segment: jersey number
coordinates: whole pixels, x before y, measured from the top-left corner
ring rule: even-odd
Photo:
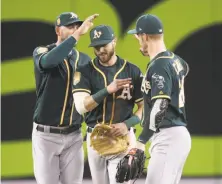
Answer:
[[[179,108],[185,107],[184,106],[185,102],[184,87],[184,80],[185,76],[181,74],[181,71],[184,70],[184,69],[179,59],[178,59],[174,61],[173,65],[176,72],[179,78],[179,90],[180,88],[179,97]]]
[[[179,97],[179,108],[185,107],[184,106],[185,102],[184,87],[184,78],[185,78],[183,75],[182,77],[179,81],[179,90],[180,88]]]

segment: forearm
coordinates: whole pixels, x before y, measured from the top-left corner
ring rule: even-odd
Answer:
[[[64,41],[56,47],[50,51],[41,58],[40,63],[41,67],[45,69],[56,67],[58,65],[65,60],[63,59],[66,58],[71,50],[72,50],[76,43],[77,42],[73,36],[70,36],[69,38]]]
[[[83,114],[92,110],[98,106],[108,95],[109,94],[106,89],[106,87],[95,94],[90,96],[90,94],[85,92],[77,92],[73,94],[75,105],[76,109],[79,114]]]
[[[144,144],[146,144],[152,136],[154,132],[155,131],[150,130],[150,120],[148,117],[146,120],[145,118],[143,125],[144,125],[142,131],[139,136],[138,139],[138,141]]]
[[[98,105],[98,103],[94,100],[92,96],[89,96],[85,98],[83,102],[84,106],[87,111],[87,112],[92,110],[96,108]]]
[[[98,106],[98,105],[92,97],[92,95],[91,97],[88,93],[82,92],[77,92],[73,94],[75,106],[76,109],[79,114],[83,114],[92,110],[97,106]]]
[[[143,101],[141,106],[138,106],[138,108],[135,112],[134,115],[138,116],[139,119],[142,120],[143,106]]]
[[[128,128],[133,127],[137,124],[139,124],[142,118],[143,106],[143,101],[138,103],[137,104],[138,108],[135,112],[133,116],[132,116],[128,119],[124,121],[124,122]]]
[[[138,141],[144,144],[146,144],[152,136],[154,133],[154,131],[150,130],[147,123],[144,125],[144,126],[142,131],[138,138]]]
[[[89,111],[90,111],[97,107],[109,94],[106,88],[103,89],[92,95],[86,98],[85,97],[84,104],[85,108]]]

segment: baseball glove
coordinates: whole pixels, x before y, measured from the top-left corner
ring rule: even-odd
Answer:
[[[136,148],[134,148],[129,151],[129,152],[125,157],[121,159],[117,166],[116,181],[116,182],[123,183],[123,182],[140,178],[143,172],[146,158],[144,151],[141,150]]]
[[[109,134],[112,127],[108,125],[104,124],[97,124],[93,130],[90,137],[91,142],[90,145],[93,149],[97,151],[100,155],[105,156],[114,155],[122,153],[126,151],[129,145],[129,140],[128,135],[126,135],[118,137],[114,137]]]

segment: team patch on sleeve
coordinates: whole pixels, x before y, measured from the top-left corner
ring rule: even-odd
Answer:
[[[153,78],[155,83],[156,83],[158,88],[161,89],[165,88],[164,87],[165,80],[163,76],[157,75],[155,72],[152,76],[152,78]]]
[[[40,47],[37,49],[37,53],[40,54],[48,51],[48,48],[44,47]]]
[[[81,77],[81,73],[79,72],[75,72],[73,80],[73,85],[77,85],[80,81]]]

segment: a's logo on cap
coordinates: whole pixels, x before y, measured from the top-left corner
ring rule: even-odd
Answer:
[[[78,18],[78,16],[74,13],[72,12],[70,13],[71,17],[69,18]]]
[[[57,20],[57,25],[60,25],[61,21],[59,17]]]
[[[159,32],[162,33],[164,31],[161,29],[159,29]]]
[[[93,39],[95,39],[100,38],[100,37],[102,34],[102,32],[100,31],[94,30],[94,35]]]

